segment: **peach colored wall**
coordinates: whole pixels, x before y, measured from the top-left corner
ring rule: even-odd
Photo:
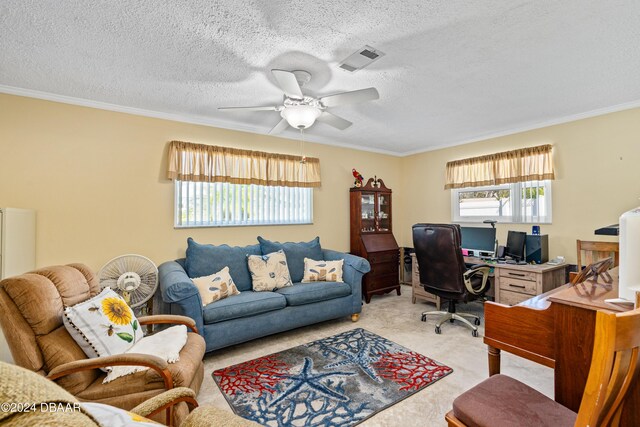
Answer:
[[[245,245],[255,243],[257,234],[275,240],[309,240],[318,235],[324,247],[349,251],[349,189],[353,183],[351,168],[356,167],[366,177],[378,174],[392,189],[400,184],[400,158],[331,146],[307,143],[305,154],[321,158],[322,187],[314,191],[314,225],[232,227],[197,229],[173,229],[173,183],[165,178],[166,147],[168,142],[175,139],[201,143],[299,155],[299,143],[292,140],[144,117],[22,97],[0,94],[0,206],[32,208],[37,211],[37,266],[83,261],[96,270],[113,257],[128,253],[143,254],[158,263],[184,255],[187,237],[192,236],[198,241],[219,244]]]
[[[551,256],[565,255],[570,262],[575,262],[575,239],[608,239],[594,236],[594,228],[617,222],[620,214],[640,204],[640,108],[402,158],[318,144],[307,143],[307,155],[321,158],[323,186],[314,193],[314,225],[173,229],[173,184],[164,178],[167,142],[173,139],[282,153],[299,154],[299,144],[293,140],[138,116],[9,95],[0,95],[0,206],[34,208],[38,211],[37,262],[38,266],[81,261],[97,269],[112,257],[127,253],[141,253],[158,263],[183,255],[188,235],[202,242],[244,245],[255,242],[256,235],[278,240],[308,240],[319,234],[323,246],[345,251],[349,250],[349,224],[348,191],[352,184],[351,168],[356,167],[366,178],[378,174],[394,192],[394,233],[400,245],[411,245],[411,225],[417,222],[451,222],[450,192],[443,189],[445,163],[450,160],[547,143],[553,144],[557,177],[553,185],[553,223],[542,227],[542,232],[550,236]],[[507,229],[530,231],[530,225],[500,224],[497,237],[504,243]]]
[[[541,225],[542,234],[548,234],[550,242],[550,256],[564,255],[570,263],[575,263],[576,256],[575,239],[590,240],[614,240],[618,239],[593,235],[596,228],[616,223],[623,212],[640,205],[640,109],[632,109],[488,140],[415,155],[403,158],[401,189],[405,190],[403,210],[405,214],[397,219],[396,228],[402,244],[411,245],[411,225],[420,222],[451,222],[451,199],[449,190],[444,190],[445,166],[448,161],[543,144],[553,144],[556,179],[552,185],[553,223]],[[509,229],[531,232],[531,225],[498,224],[498,240],[504,244]]]

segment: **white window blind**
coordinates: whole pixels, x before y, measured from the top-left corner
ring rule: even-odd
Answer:
[[[234,184],[226,182],[196,182],[175,180],[175,227],[202,227],[258,225],[297,224],[310,224],[313,220],[313,188],[307,187],[290,187],[249,184]]]

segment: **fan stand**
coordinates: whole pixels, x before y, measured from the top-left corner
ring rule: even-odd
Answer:
[[[138,288],[140,281],[140,276],[134,272],[127,272],[120,276],[117,282],[121,290],[121,294],[127,305],[131,306],[131,292]],[[131,309],[134,310],[139,310],[139,315],[146,316],[153,312],[153,298],[152,298],[142,305]],[[146,335],[152,334],[154,325],[150,324],[146,326]]]

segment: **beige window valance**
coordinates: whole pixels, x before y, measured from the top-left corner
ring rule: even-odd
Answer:
[[[238,149],[177,141],[172,141],[169,145],[167,178],[184,181],[207,182],[227,182],[237,184],[253,184],[273,186],[302,187],[320,187],[320,162],[318,158],[307,157],[305,162],[301,164],[301,156],[296,156]]]
[[[508,183],[555,179],[552,158],[552,145],[542,145],[540,146],[526,148],[477,157],[448,162],[446,166],[446,180],[445,189],[498,185]]]

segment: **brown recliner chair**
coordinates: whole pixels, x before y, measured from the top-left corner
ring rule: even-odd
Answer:
[[[466,302],[473,298],[481,297],[489,288],[490,284],[488,280],[490,267],[485,265],[477,265],[467,269],[462,253],[460,225],[454,224],[417,224],[412,227],[414,248],[419,268],[420,282],[426,291],[448,301],[448,311],[427,311],[422,314],[422,321],[426,321],[426,316],[435,314],[441,316],[436,325],[435,330],[437,334],[441,334],[441,325],[447,321],[458,320],[471,329],[474,337],[478,336],[477,327],[480,323],[479,317],[472,314],[456,312],[455,302]],[[473,319],[475,324],[471,324],[465,317]]]
[[[94,401],[108,404],[128,410],[156,395],[174,387],[189,387],[197,394],[202,383],[204,370],[202,359],[205,351],[205,340],[197,333],[189,332],[187,342],[180,354],[180,360],[171,365],[159,357],[139,354],[117,355],[89,359],[63,326],[63,307],[74,305],[100,293],[99,283],[95,275],[87,266],[80,264],[44,268],[0,281],[0,323],[16,364],[45,376],[52,380],[82,401]],[[106,374],[98,368],[115,365],[143,365],[151,369],[122,377],[106,384],[101,384]],[[185,324],[195,332],[195,322],[188,317],[160,315],[138,318],[140,325],[166,323]],[[179,404],[172,410],[157,416],[158,421],[178,425],[190,410],[184,402]]]

